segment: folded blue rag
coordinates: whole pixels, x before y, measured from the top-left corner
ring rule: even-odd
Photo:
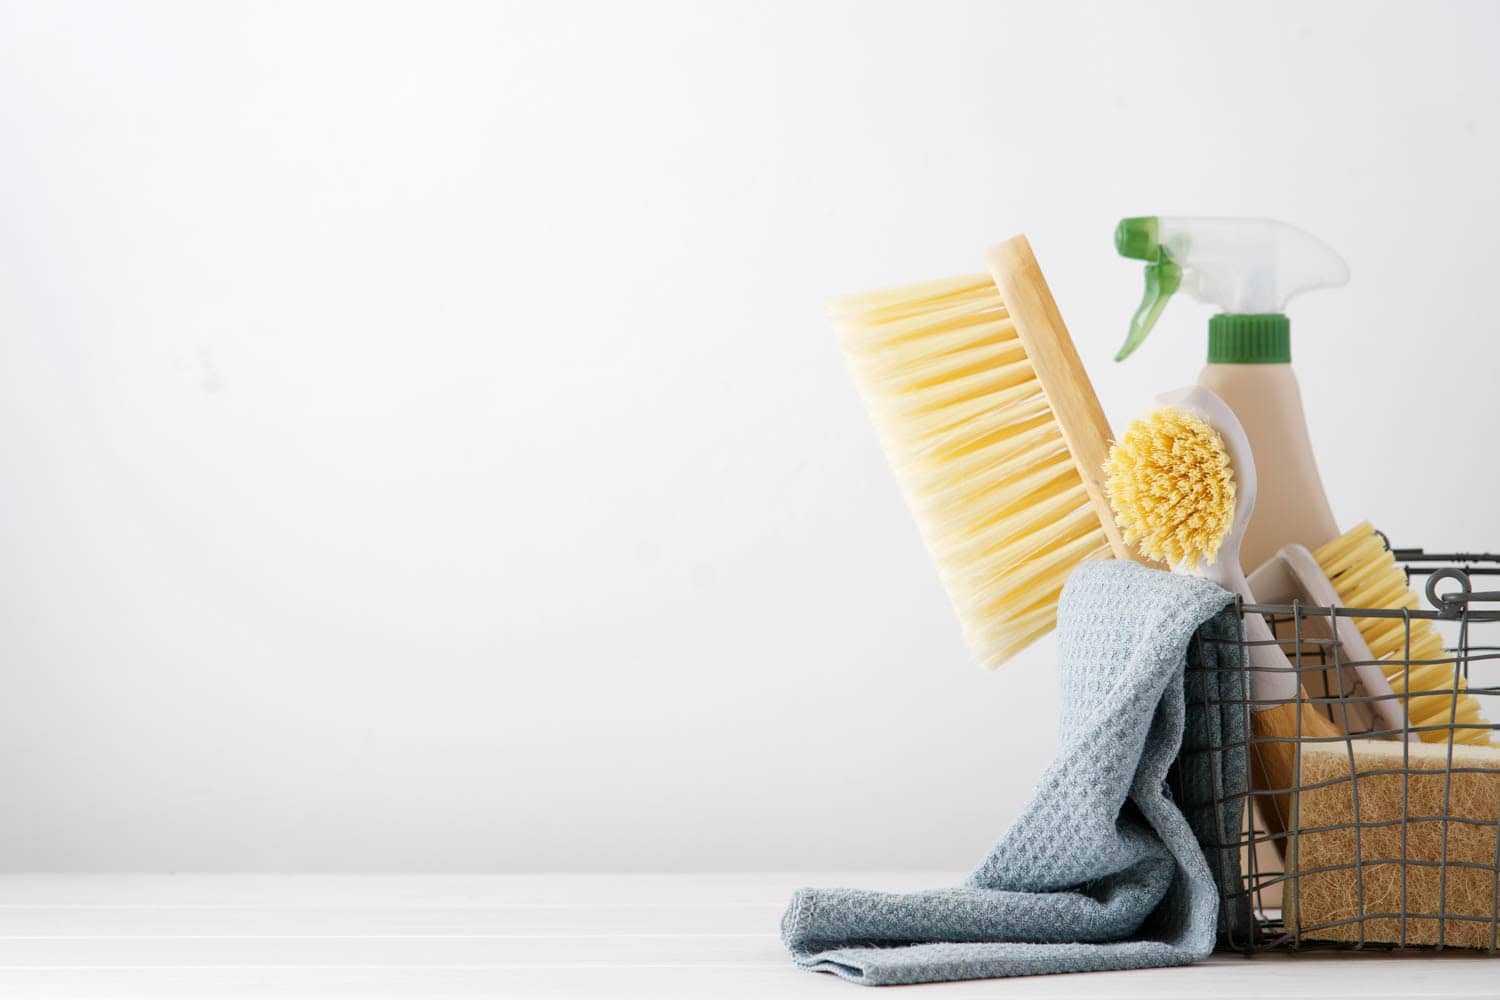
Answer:
[[[1243,930],[1249,907],[1221,905],[1238,883],[1238,853],[1233,845],[1244,794],[1244,692],[1233,639],[1238,630],[1230,593],[1212,583],[1120,561],[1085,562],[1071,577],[1060,599],[1057,634],[1061,691],[1059,752],[1015,821],[973,873],[960,886],[902,895],[853,889],[799,889],[782,919],[782,940],[798,964],[870,985],[1179,965],[1203,959],[1213,950],[1217,926]]]

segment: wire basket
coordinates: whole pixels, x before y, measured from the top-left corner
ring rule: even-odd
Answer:
[[[1474,578],[1500,574],[1500,555],[1392,550],[1413,585],[1424,586],[1430,608],[1407,610],[1240,604],[1238,628],[1200,631],[1188,660],[1188,732],[1169,787],[1193,825],[1220,886],[1220,947],[1247,953],[1293,949],[1473,948],[1500,955],[1500,750],[1465,741],[1490,741],[1491,723],[1456,712],[1462,695],[1476,696],[1486,718],[1500,718],[1500,673],[1500,645],[1479,644],[1487,627],[1500,620],[1500,591],[1475,589]],[[1302,683],[1301,698],[1348,734],[1332,737],[1269,738],[1255,735],[1249,714],[1263,707],[1248,696],[1243,618],[1263,614]],[[1368,661],[1345,660],[1338,636],[1339,620],[1400,619],[1405,636],[1404,658],[1388,658],[1376,664],[1398,692],[1418,669],[1424,682],[1409,685],[1429,699],[1448,698],[1455,709],[1436,724],[1411,726],[1406,700],[1391,692],[1371,694],[1351,679]],[[1276,743],[1296,748],[1294,788],[1254,788],[1251,761]],[[1442,636],[1442,658],[1411,659],[1411,628],[1426,619]],[[1269,833],[1263,812],[1275,802],[1292,803],[1283,832]],[[1452,676],[1433,687],[1434,670]],[[1392,704],[1403,724],[1388,725]]]

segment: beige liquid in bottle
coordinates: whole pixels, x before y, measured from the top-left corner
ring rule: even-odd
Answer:
[[[1308,435],[1298,383],[1290,364],[1209,364],[1202,371],[1197,382],[1223,399],[1234,410],[1249,439],[1257,473],[1258,487],[1254,512],[1241,548],[1242,564],[1249,573],[1276,554],[1285,544],[1299,543],[1312,551],[1340,534],[1328,503]]]

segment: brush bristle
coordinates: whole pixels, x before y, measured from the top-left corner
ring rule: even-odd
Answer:
[[[1447,742],[1450,732],[1455,743],[1483,745],[1491,743],[1489,725],[1475,696],[1467,692],[1467,680],[1463,677],[1453,654],[1445,652],[1442,639],[1428,618],[1353,618],[1356,625],[1386,675],[1394,692],[1405,701],[1410,727],[1435,727],[1419,733],[1428,742]],[[1406,575],[1371,524],[1366,521],[1314,551],[1315,558],[1332,583],[1344,607],[1417,610],[1421,602],[1409,588]]]
[[[843,349],[882,444],[940,572],[972,650],[983,665],[994,668],[1055,626],[1057,598],[1067,577],[1082,560],[1109,554],[1108,540],[1006,308],[989,274],[976,275],[839,299],[829,308]]]
[[[1196,565],[1200,558],[1212,564],[1234,518],[1236,494],[1229,454],[1219,433],[1201,418],[1165,407],[1133,422],[1111,449],[1106,467],[1108,496],[1118,524],[1127,542],[1133,542],[1149,557],[1170,563]]]

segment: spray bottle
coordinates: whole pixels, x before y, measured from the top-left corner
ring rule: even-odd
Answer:
[[[1259,475],[1259,493],[1254,513],[1240,551],[1246,568],[1260,566],[1288,542],[1314,549],[1340,534],[1329,506],[1308,436],[1299,386],[1290,363],[1289,321],[1284,311],[1287,301],[1304,291],[1346,284],[1350,272],[1341,257],[1323,242],[1296,227],[1272,220],[1240,218],[1140,217],[1122,220],[1116,230],[1116,246],[1121,256],[1147,261],[1145,296],[1130,325],[1129,336],[1115,359],[1123,360],[1143,342],[1172,294],[1180,290],[1221,310],[1209,322],[1208,362],[1197,381],[1229,404],[1246,431]]]

